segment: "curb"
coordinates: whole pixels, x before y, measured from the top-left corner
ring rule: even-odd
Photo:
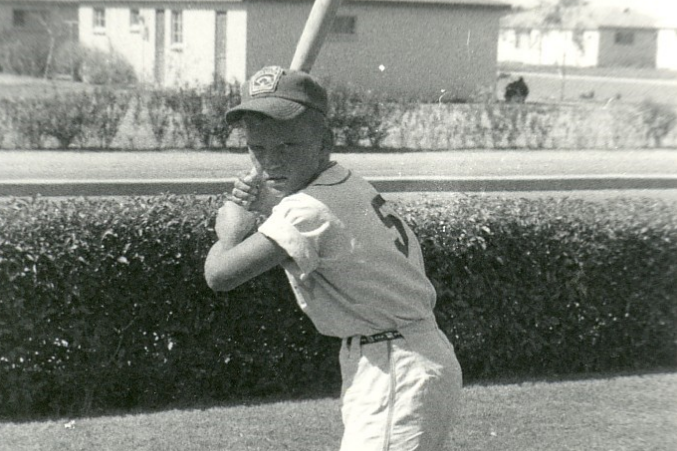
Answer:
[[[485,177],[463,178],[437,177],[366,177],[380,192],[490,192],[513,191],[552,191],[677,189],[677,175],[658,175],[654,176],[563,176],[541,177]],[[235,178],[221,179],[95,180],[21,180],[0,182],[0,197],[27,197],[39,195],[47,197],[64,196],[123,196],[154,195],[166,193],[176,194],[213,195],[230,192]]]

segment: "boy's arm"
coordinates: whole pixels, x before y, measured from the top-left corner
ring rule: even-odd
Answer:
[[[219,239],[210,250],[205,263],[205,277],[208,285],[215,291],[228,291],[280,264],[289,257],[283,249],[271,240],[258,232],[248,236],[255,228],[255,215],[232,202],[227,202],[219,211],[215,228]]]

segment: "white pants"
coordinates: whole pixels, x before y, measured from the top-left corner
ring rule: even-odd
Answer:
[[[462,374],[452,346],[442,332],[435,326],[423,330],[401,331],[405,338],[369,344],[360,345],[359,336],[343,340],[340,355],[340,362],[343,381],[342,396],[342,416],[345,429],[340,451],[440,451],[450,431],[458,405],[462,382]]]

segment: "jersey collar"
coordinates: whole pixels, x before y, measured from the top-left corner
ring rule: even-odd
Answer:
[[[327,186],[336,185],[342,183],[348,179],[351,175],[351,171],[343,167],[335,162],[331,162],[330,166],[321,173],[309,186]]]

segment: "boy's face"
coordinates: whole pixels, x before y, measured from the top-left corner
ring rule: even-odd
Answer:
[[[328,151],[324,149],[323,142],[324,128],[310,114],[302,114],[298,117],[284,122],[258,115],[244,115],[245,133],[250,156],[257,171],[271,187],[285,196],[304,188],[317,175],[328,159]]]

